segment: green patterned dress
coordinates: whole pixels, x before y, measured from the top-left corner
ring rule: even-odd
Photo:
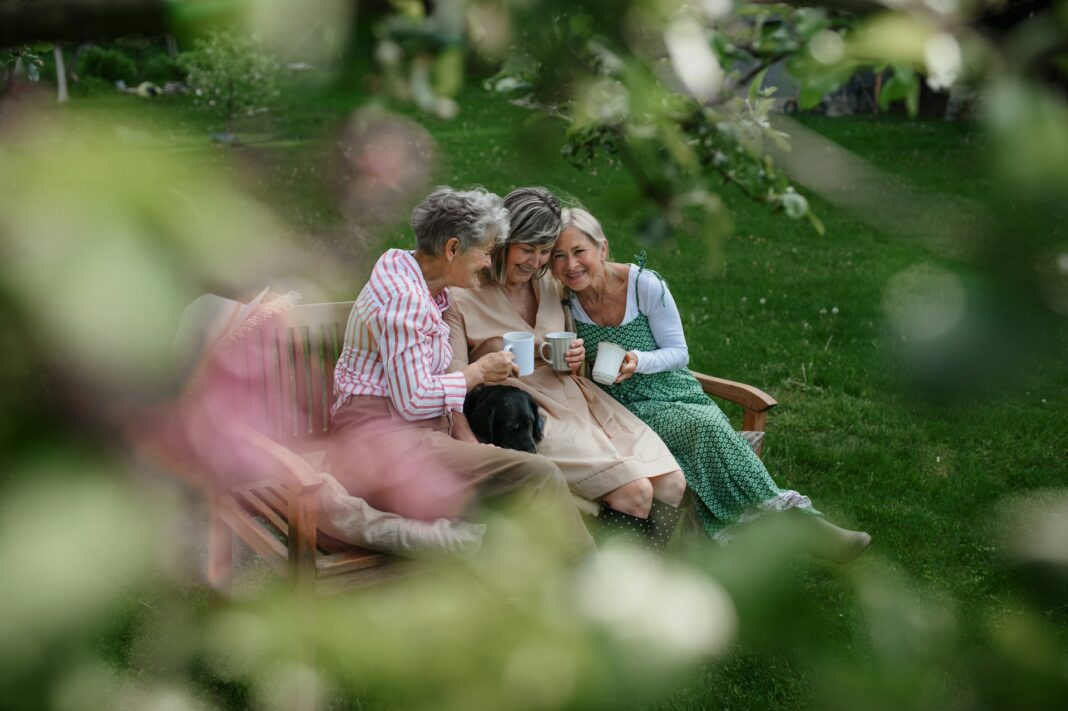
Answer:
[[[797,508],[818,515],[808,498],[794,491],[779,489],[748,442],[737,433],[721,410],[703,391],[699,383],[685,367],[674,370],[647,374],[637,373],[621,383],[601,386],[648,425],[663,439],[681,467],[692,491],[698,520],[710,537],[721,542],[728,540],[734,527],[766,512]],[[601,342],[616,343],[626,350],[652,351],[658,348],[647,316],[638,304],[638,317],[620,326],[600,326],[583,321],[584,314],[576,314],[576,332],[585,342],[587,364],[591,370]],[[630,288],[628,298],[638,299],[638,288]]]

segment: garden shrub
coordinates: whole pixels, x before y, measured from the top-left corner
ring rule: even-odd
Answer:
[[[166,55],[158,55],[148,58],[144,65],[141,78],[161,85],[168,81],[183,81],[186,74],[176,60]]]
[[[135,62],[124,53],[118,50],[93,46],[85,49],[79,57],[76,70],[80,77],[93,77],[113,82],[120,80],[133,83],[137,78],[137,72]]]

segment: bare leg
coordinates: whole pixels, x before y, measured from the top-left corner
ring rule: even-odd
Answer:
[[[686,480],[681,470],[677,470],[666,474],[649,479],[653,488],[653,498],[676,508],[680,505],[687,488]]]
[[[602,501],[613,510],[642,519],[647,518],[651,509],[654,496],[654,488],[649,479],[642,478],[630,482],[608,493],[602,497]]]

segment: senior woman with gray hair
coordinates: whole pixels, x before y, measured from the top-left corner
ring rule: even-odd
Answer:
[[[464,514],[479,495],[495,495],[516,491],[530,510],[563,517],[553,523],[569,553],[579,557],[594,546],[571,500],[561,469],[544,456],[498,448],[452,437],[452,414],[461,412],[466,393],[479,384],[502,382],[514,372],[513,354],[498,351],[484,355],[457,372],[445,372],[452,358],[448,327],[441,315],[450,305],[450,287],[470,288],[478,285],[481,271],[490,264],[490,251],[508,234],[508,218],[500,197],[479,189],[462,192],[440,187],[413,209],[411,224],[416,236],[416,250],[390,249],[378,260],[348,319],[344,344],[334,375],[335,401],[332,410],[332,441],[329,458],[332,473],[351,493],[367,500],[374,507],[415,518],[427,519]]]
[[[581,341],[576,339],[565,357],[573,371],[561,373],[542,363],[529,376],[507,378],[507,384],[522,389],[533,398],[546,418],[538,450],[559,466],[575,494],[602,502],[599,520],[601,530],[636,530],[651,538],[652,548],[662,547],[677,521],[677,508],[685,492],[685,478],[667,447],[647,425],[577,372],[585,356]],[[562,229],[560,204],[548,189],[533,187],[514,190],[504,200],[512,227],[506,239],[494,244],[487,276],[480,288],[463,290],[454,296],[452,306],[446,313],[454,357],[448,371],[461,372],[502,349],[502,334],[512,331],[534,332],[536,353],[548,333],[567,331],[559,287],[547,272],[550,252]]]

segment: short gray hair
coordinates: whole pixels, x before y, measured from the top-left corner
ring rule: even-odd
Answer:
[[[440,256],[450,238],[455,237],[459,239],[461,253],[491,238],[497,243],[502,242],[509,231],[508,214],[500,197],[481,188],[460,191],[444,186],[436,189],[414,208],[411,215],[411,225],[416,237],[418,250],[433,256]]]
[[[562,230],[572,226],[586,234],[598,247],[604,245],[606,258],[609,258],[608,242],[600,222],[588,211],[581,207],[565,208],[561,213]]]
[[[550,191],[542,187],[527,187],[514,190],[504,198],[504,205],[508,212],[510,228],[506,241],[496,244],[491,255],[492,262],[489,272],[489,279],[496,284],[503,284],[506,279],[506,257],[508,246],[513,244],[546,245],[556,242],[561,230],[561,210],[559,202]],[[534,275],[539,278],[546,273],[549,267],[548,263]]]

